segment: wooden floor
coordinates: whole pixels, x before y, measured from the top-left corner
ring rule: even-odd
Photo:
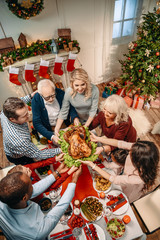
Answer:
[[[148,110],[142,110],[146,113],[145,114],[153,127],[156,122],[160,121],[160,109],[157,109],[151,108]],[[3,148],[1,125],[0,127],[0,167],[3,168],[8,166],[12,164],[6,159],[6,157]],[[140,137],[141,140],[146,140],[155,142],[155,143],[159,149],[160,152],[160,135],[154,135],[150,133],[147,133],[147,134]],[[160,240],[160,230],[157,231],[147,236],[147,240]],[[100,94],[101,96],[105,85],[103,84],[99,84],[98,87],[100,91]],[[136,213],[136,216],[141,226],[143,231],[145,232],[145,229],[141,221],[137,215]],[[0,240],[4,240],[4,238],[0,236]]]

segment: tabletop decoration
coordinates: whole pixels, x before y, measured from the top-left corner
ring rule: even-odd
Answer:
[[[66,131],[60,130],[59,135],[60,133],[60,139],[59,143],[61,146],[62,151],[65,153],[64,157],[64,161],[67,166],[70,167],[73,165],[77,166],[77,167],[81,165],[81,163],[76,161],[78,159],[80,159],[84,161],[88,160],[89,161],[95,161],[98,157],[99,156],[94,154],[96,150],[97,144],[93,142],[90,141],[90,134],[88,128],[83,126],[72,126]]]

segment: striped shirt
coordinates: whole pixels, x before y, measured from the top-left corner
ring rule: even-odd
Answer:
[[[25,156],[31,158],[33,158],[39,160],[45,159],[53,157],[58,154],[62,152],[60,148],[40,150],[31,142],[31,138],[29,130],[28,125],[27,123],[22,124],[18,124],[11,122],[4,114],[2,110],[0,117],[1,119],[1,124],[3,132],[3,143],[5,154],[13,158],[19,158]],[[26,103],[30,102],[31,98],[28,96],[25,97],[21,99]]]

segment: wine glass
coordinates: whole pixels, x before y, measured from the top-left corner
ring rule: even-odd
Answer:
[[[113,211],[111,207],[107,206],[106,205],[103,209],[103,214],[102,212],[103,217],[106,217],[108,221],[112,218],[113,218]]]
[[[82,233],[82,228],[79,228],[77,227],[72,230],[73,236],[77,239],[75,240],[79,240],[79,237]]]

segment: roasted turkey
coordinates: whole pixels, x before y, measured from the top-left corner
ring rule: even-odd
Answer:
[[[70,145],[68,149],[69,155],[70,155],[75,159],[79,159],[85,157],[89,157],[91,154],[91,145],[90,141],[87,145],[86,140],[86,135],[85,128],[82,126],[78,127],[72,127],[72,129],[71,130],[64,133],[64,138]]]

